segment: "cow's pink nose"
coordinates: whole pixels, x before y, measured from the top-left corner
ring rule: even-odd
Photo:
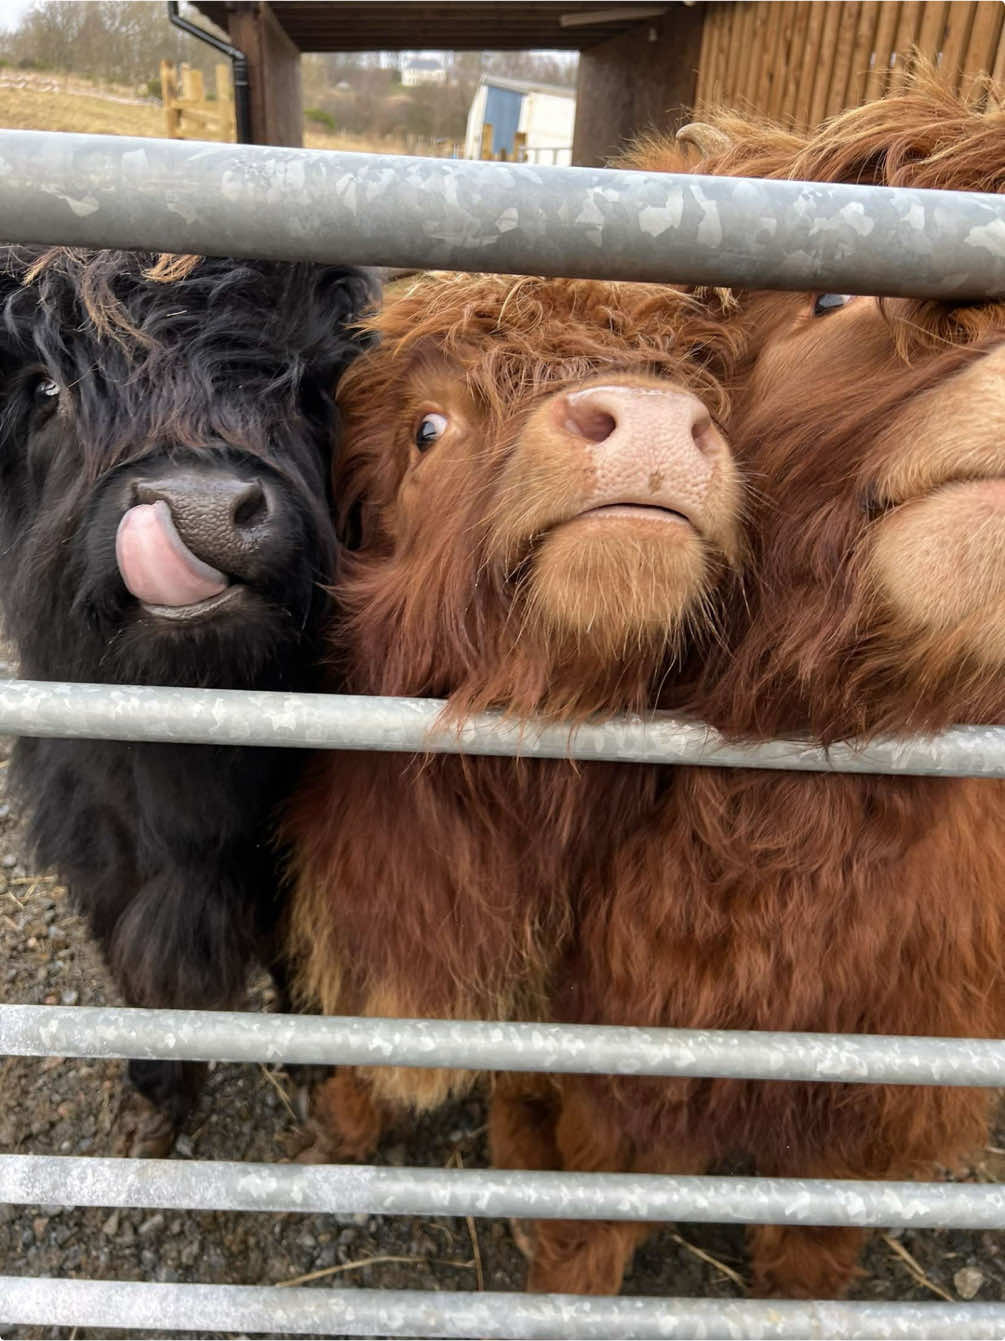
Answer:
[[[614,384],[589,387],[564,395],[558,408],[566,431],[592,444],[602,444],[615,437],[642,435],[651,440],[674,442],[679,448],[692,445],[704,453],[711,445],[714,429],[708,410],[697,397],[687,392],[670,387],[618,385]]]

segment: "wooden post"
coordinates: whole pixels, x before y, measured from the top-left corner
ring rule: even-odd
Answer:
[[[626,32],[580,52],[572,162],[577,165],[601,166],[635,135],[649,128],[672,131],[689,119],[694,104],[705,6],[673,5],[662,18],[643,21]]]
[[[173,62],[161,60],[160,67],[161,91],[165,122],[165,134],[167,138],[181,138],[180,109],[176,106],[177,92],[176,68]]]
[[[303,107],[300,62],[300,51],[285,33],[268,3],[239,1],[228,6],[228,29],[231,42],[247,55],[250,90],[251,139],[255,143],[300,147],[303,140]]]
[[[228,102],[233,103],[234,96],[233,91],[232,68],[229,62],[219,62],[214,67],[216,99],[222,103]]]
[[[183,63],[181,67],[181,96],[187,102],[195,104],[201,104],[205,102],[204,84],[202,71]]]
[[[526,132],[517,131],[514,135],[513,156],[513,161],[518,162],[522,162],[526,160],[526,148],[527,136]]]
[[[493,127],[492,123],[483,123],[481,133],[479,156],[480,160],[491,160],[493,156],[492,143],[493,145]]]

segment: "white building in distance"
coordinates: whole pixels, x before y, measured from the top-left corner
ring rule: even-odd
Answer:
[[[524,135],[522,157],[530,163],[570,165],[576,105],[575,90],[566,87],[494,76],[483,76],[475,93],[468,115],[465,142],[465,158],[480,158],[483,126],[492,126],[492,156],[505,149],[508,160],[513,160],[516,133]]]
[[[402,85],[406,87],[414,87],[421,84],[445,84],[447,79],[447,71],[438,61],[428,58],[416,58],[406,62],[402,68]]]

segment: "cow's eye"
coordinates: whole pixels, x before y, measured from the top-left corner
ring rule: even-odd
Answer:
[[[51,405],[60,394],[61,389],[58,383],[51,379],[43,376],[37,379],[34,384],[32,390],[33,397],[39,405]]]
[[[825,293],[816,296],[813,308],[813,317],[825,316],[846,306],[851,300],[852,295],[842,294]]]
[[[414,439],[416,447],[421,451],[425,451],[442,436],[447,427],[447,418],[441,414],[433,412],[425,415],[419,424]]]

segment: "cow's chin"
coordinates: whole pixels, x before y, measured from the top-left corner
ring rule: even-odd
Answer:
[[[708,587],[708,558],[702,541],[689,523],[671,514],[660,515],[658,510],[642,509],[633,517],[626,508],[623,515],[603,515],[608,510],[587,514],[553,528],[538,544],[527,579],[529,611],[535,622],[547,635],[599,660],[611,663],[627,656],[658,657],[676,646],[691,614],[701,606]]]
[[[302,654],[303,627],[309,619],[310,593],[298,612],[250,586],[232,586],[219,597],[188,607],[162,607],[145,605],[130,598],[126,606],[105,613],[105,634],[100,666],[95,667],[93,679],[113,682],[212,688],[285,688],[295,684]]]
[[[905,503],[876,523],[870,560],[871,578],[898,622],[914,633],[927,634],[990,667],[1005,666],[1005,477],[949,483],[920,498]]]

